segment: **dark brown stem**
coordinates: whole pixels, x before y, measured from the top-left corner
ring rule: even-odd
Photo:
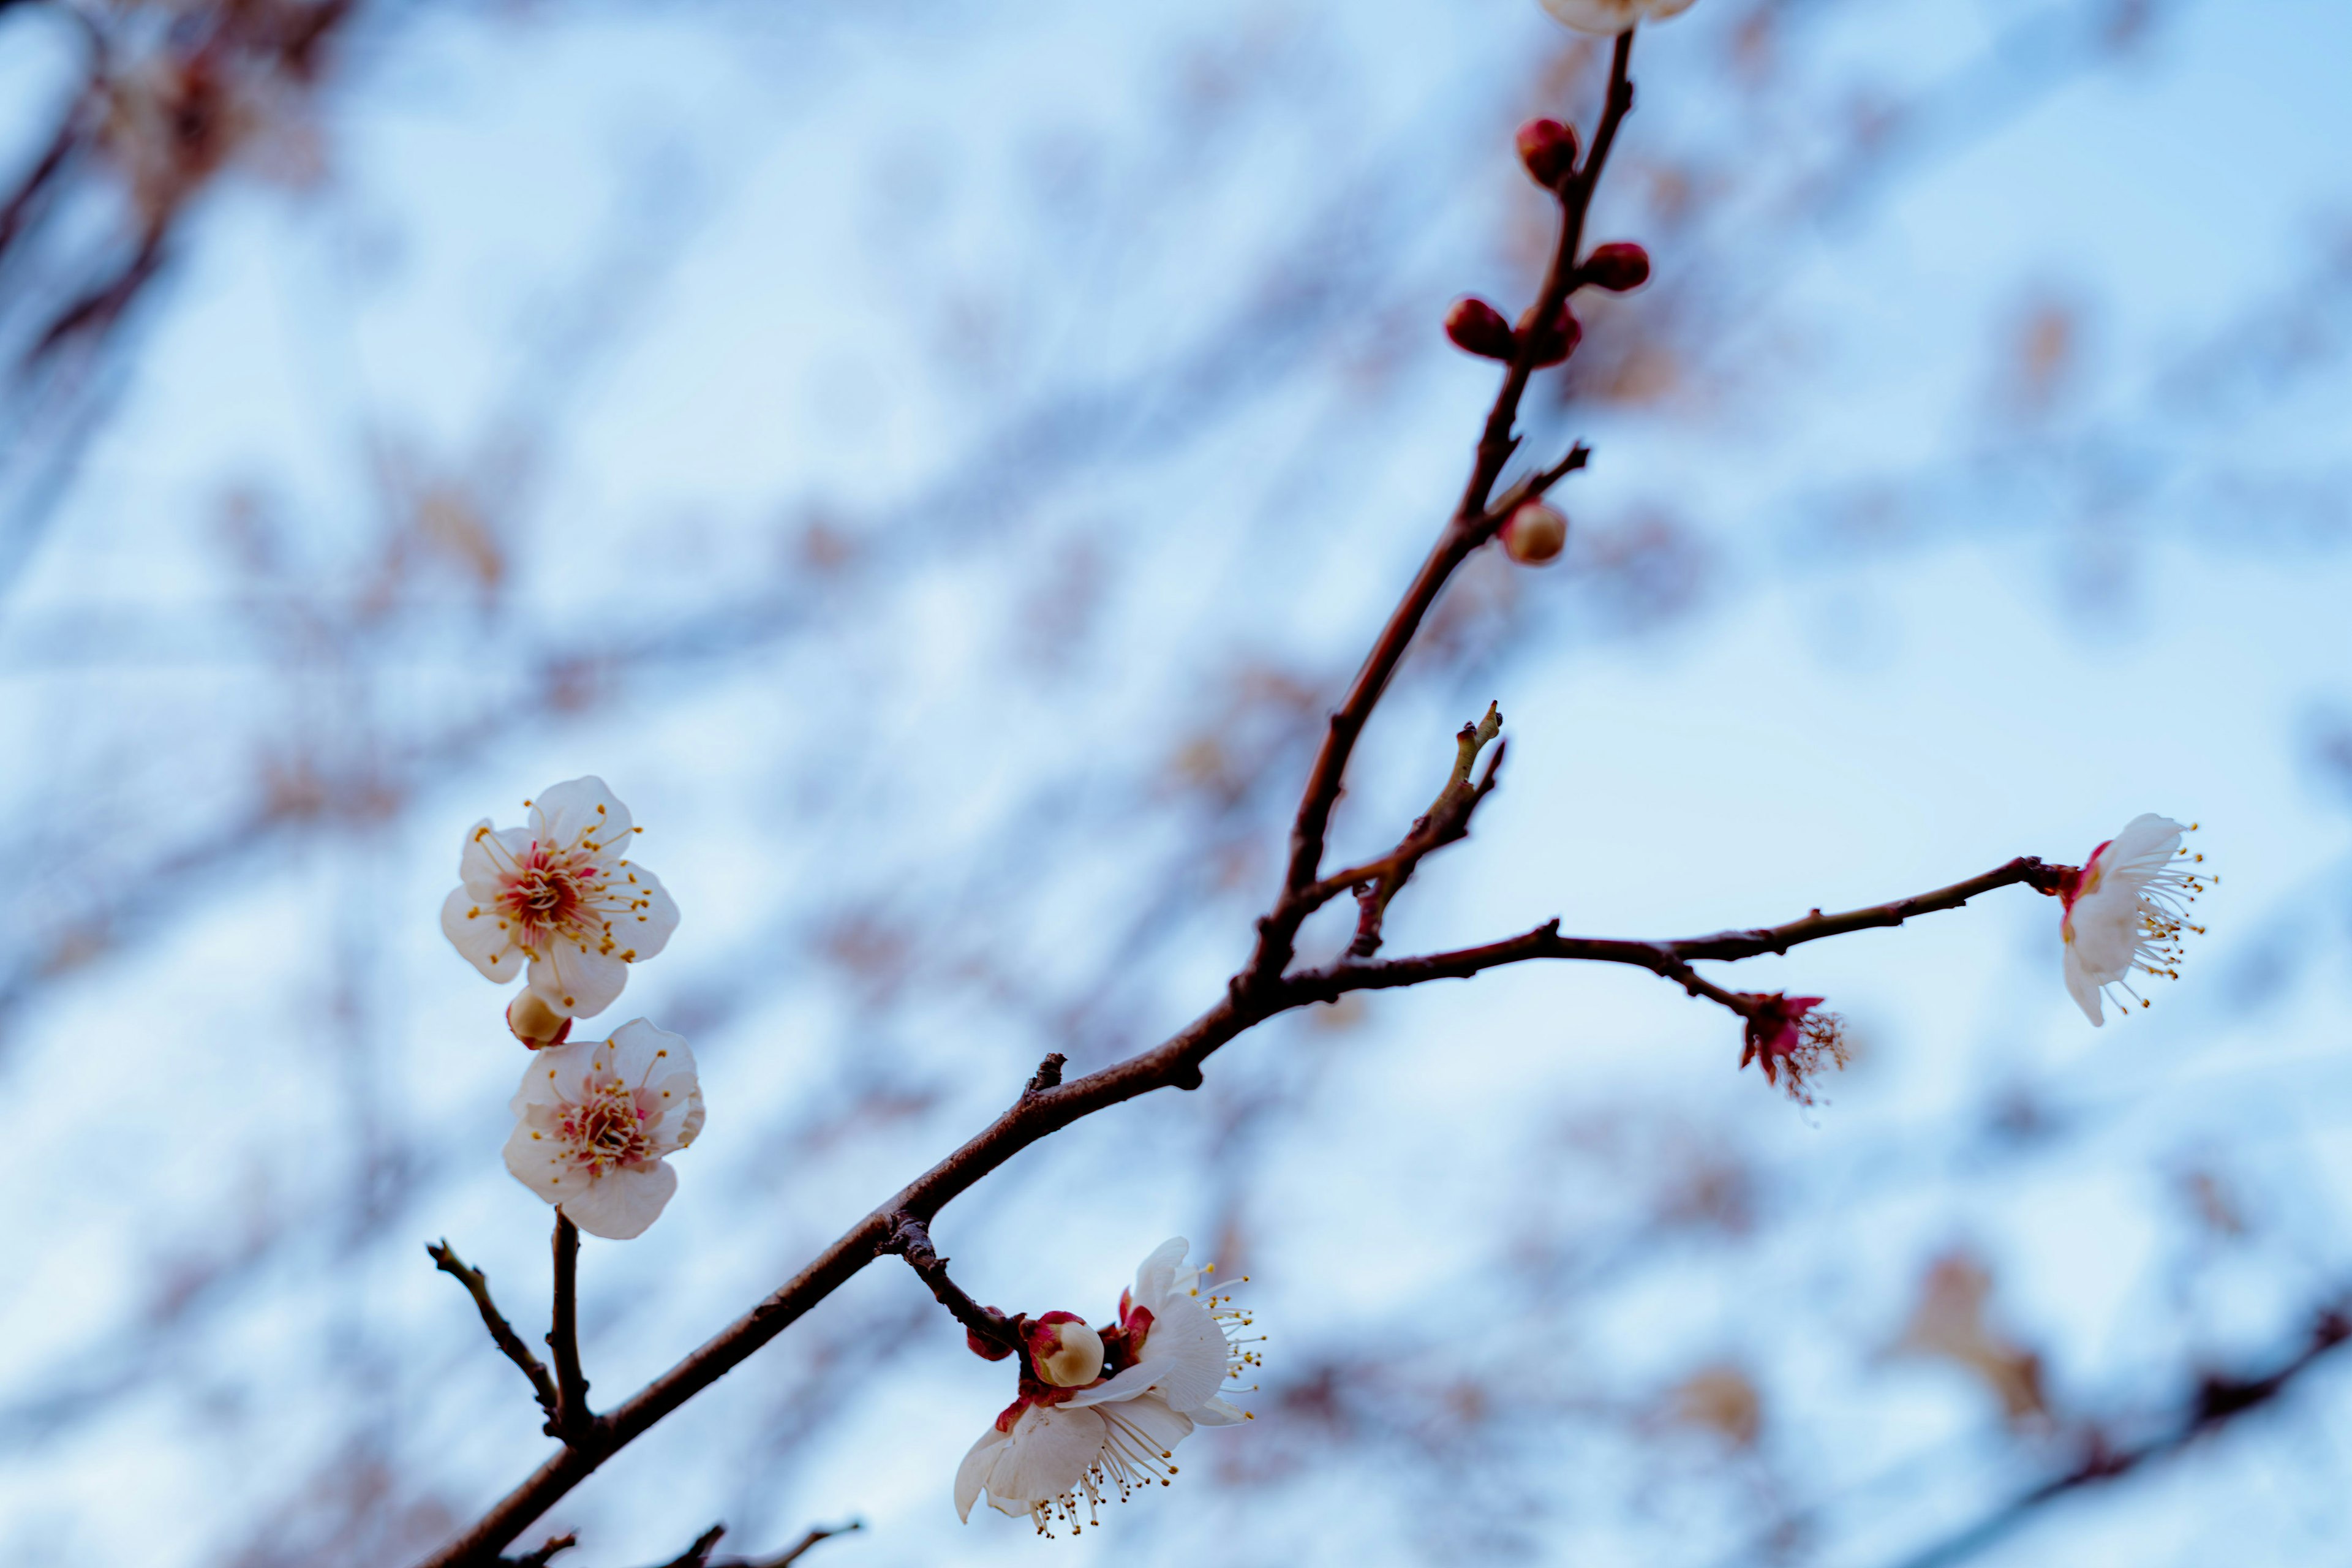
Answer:
[[[587,1402],[588,1383],[581,1365],[577,1336],[577,1264],[580,1243],[577,1226],[558,1209],[552,1240],[553,1268],[553,1305],[551,1327],[548,1338],[555,1363],[556,1404],[550,1432],[572,1448],[581,1447],[592,1433],[596,1422]]]
[[[980,1304],[952,1280],[945,1268],[949,1260],[937,1255],[925,1223],[910,1215],[898,1215],[883,1249],[902,1256],[940,1302],[978,1340],[994,1343],[1018,1353],[1024,1348],[1020,1318]]]
[[[1283,891],[1259,925],[1257,943],[1241,982],[1245,990],[1271,986],[1289,965],[1298,927],[1316,907],[1307,897],[1316,886],[1330,821],[1352,750],[1421,624],[1454,572],[1473,551],[1491,539],[1503,520],[1487,506],[1496,484],[1517,447],[1515,422],[1545,333],[1526,331],[1486,418],[1471,474],[1459,504],[1329,720],[1293,823]],[[1556,319],[1574,284],[1586,214],[1633,93],[1629,75],[1632,31],[1618,37],[1602,113],[1590,154],[1559,193],[1561,217],[1557,244],[1528,319],[1540,325]],[[1580,447],[1565,459],[1552,480],[1584,461]]]
[[[452,1276],[467,1289],[495,1345],[526,1375],[550,1424],[555,1421],[558,1406],[558,1389],[545,1366],[533,1354],[494,1304],[483,1271],[467,1267],[444,1241],[426,1247],[437,1268]]]
[[[1906,1561],[1901,1568],[1949,1568],[1997,1544],[2051,1504],[2078,1490],[2120,1479],[2179,1451],[2249,1412],[2272,1404],[2320,1361],[2352,1342],[2352,1299],[2319,1312],[2301,1348],[2269,1372],[2246,1378],[2205,1377],[2182,1415],[2168,1430],[2137,1445],[2117,1448],[2095,1439],[2077,1466],[2016,1497],[1990,1516]]]
[[[861,1530],[863,1521],[854,1520],[843,1526],[812,1528],[792,1547],[778,1554],[759,1558],[732,1559],[712,1564],[710,1568],[786,1568],[823,1541]]]
[[[550,1538],[538,1548],[517,1556],[499,1558],[500,1568],[545,1568],[556,1555],[577,1545],[577,1534],[568,1532]]]
[[[1555,924],[1484,948],[1307,972],[1251,992],[1236,983],[1216,1005],[1159,1046],[1075,1080],[1027,1090],[989,1126],[845,1233],[782,1288],[602,1418],[578,1441],[561,1451],[421,1568],[455,1568],[494,1562],[496,1552],[614,1453],[726,1374],[893,1246],[909,1217],[927,1226],[943,1206],[1027,1147],[1087,1116],[1162,1088],[1197,1089],[1205,1059],[1232,1039],[1276,1014],[1357,990],[1387,988],[1474,974],[1511,963],[1549,958],[1634,963],[1744,1015],[1741,998],[1696,974],[1691,961],[1751,957],[1856,930],[1899,924],[1913,915],[1953,908],[1979,893],[2012,884],[2053,887],[2060,868],[2023,858],[1941,890],[1834,916],[1814,913],[1782,926],[1664,942],[1561,937]]]

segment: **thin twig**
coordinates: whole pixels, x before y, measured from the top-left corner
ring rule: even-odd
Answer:
[[[1555,248],[1512,363],[1486,420],[1472,472],[1457,508],[1381,631],[1329,722],[1307,779],[1293,825],[1283,891],[1258,926],[1257,942],[1241,982],[1245,990],[1271,986],[1289,966],[1298,927],[1315,907],[1304,896],[1316,886],[1330,821],[1352,750],[1428,611],[1456,568],[1498,529],[1503,519],[1487,510],[1493,489],[1518,445],[1513,428],[1549,324],[1558,317],[1574,286],[1586,213],[1633,95],[1629,74],[1633,32],[1618,36],[1601,124],[1587,160],[1560,193],[1561,219]],[[1561,474],[1583,462],[1580,447],[1560,465]]]
[[[984,1342],[1003,1348],[993,1354],[1000,1360],[1003,1350],[1019,1352],[1023,1349],[1022,1319],[980,1304],[952,1280],[946,1270],[948,1260],[937,1255],[925,1223],[909,1214],[898,1215],[882,1250],[901,1255],[943,1306],[964,1326],[976,1342]]]
[[[501,1568],[544,1568],[558,1554],[577,1545],[577,1535],[568,1532],[550,1538],[538,1548],[515,1557],[503,1557],[499,1560]]]
[[[792,1547],[779,1554],[757,1559],[732,1559],[711,1564],[711,1568],[786,1568],[823,1541],[862,1530],[862,1521],[854,1520],[841,1526],[812,1528]]]
[[[2352,1300],[2320,1312],[2298,1352],[2266,1373],[2245,1379],[2206,1377],[2182,1416],[2169,1430],[2133,1447],[2116,1449],[2095,1440],[2078,1466],[2018,1496],[1984,1519],[1904,1562],[1900,1568],[1948,1568],[1982,1552],[2029,1522],[2040,1510],[2073,1492],[2128,1476],[2145,1466],[2176,1453],[2247,1413],[2271,1404],[2324,1358],[2352,1341]]]
[[[484,1272],[467,1266],[444,1241],[426,1247],[437,1268],[458,1280],[471,1294],[486,1328],[499,1349],[521,1370],[532,1385],[535,1396],[551,1424],[556,1419],[559,1391],[546,1366],[535,1357],[493,1302]]]
[[[552,1237],[553,1270],[553,1304],[551,1327],[548,1338],[555,1363],[556,1404],[550,1432],[573,1449],[586,1442],[596,1421],[587,1403],[588,1383],[581,1365],[577,1336],[577,1299],[576,1278],[580,1240],[577,1226],[559,1208]]]
[[[2022,882],[2051,891],[2057,871],[2024,858],[1949,889],[1832,917],[1815,912],[1784,926],[1657,943],[1560,937],[1556,923],[1486,948],[1288,974],[1295,936],[1309,908],[1330,815],[1351,748],[1423,617],[1454,569],[1501,524],[1486,504],[1516,443],[1510,433],[1535,352],[1523,343],[1488,420],[1471,482],[1457,510],[1381,633],[1325,736],[1301,801],[1283,895],[1258,925],[1258,943],[1215,1005],[1155,1047],[1071,1081],[1061,1081],[1061,1061],[1049,1058],[1008,1110],[834,1241],[788,1282],[579,1435],[421,1568],[478,1568],[602,1464],[765,1345],[879,1257],[897,1250],[916,1265],[929,1249],[926,1227],[945,1205],[1027,1147],[1097,1111],[1165,1088],[1199,1088],[1203,1061],[1230,1040],[1277,1014],[1351,991],[1412,984],[1543,957],[1635,963],[1745,1016],[1747,1001],[1696,974],[1693,961],[1738,959],[1956,906],[1982,891]],[[1538,298],[1538,321],[1549,321],[1572,288],[1584,214],[1631,99],[1628,35],[1621,36],[1612,65],[1608,102],[1590,156],[1564,194],[1561,237]],[[947,1280],[942,1268],[925,1279],[968,1327],[994,1321]],[[1556,468],[1562,474],[1581,463],[1580,448]],[[564,1290],[559,1238],[559,1296]]]

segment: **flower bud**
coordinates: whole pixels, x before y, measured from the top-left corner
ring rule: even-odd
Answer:
[[[1579,149],[1577,135],[1573,128],[1549,118],[1537,118],[1525,122],[1517,132],[1517,148],[1528,172],[1537,184],[1558,192],[1574,173]]]
[[[1520,505],[1503,524],[1499,535],[1507,553],[1513,561],[1524,565],[1543,565],[1558,558],[1563,551],[1569,530],[1568,520],[1559,510],[1540,501],[1531,500]]]
[[[1516,342],[1510,327],[1499,312],[1482,300],[1466,296],[1454,301],[1445,318],[1446,335],[1458,348],[1480,356],[1509,362],[1516,354]]]
[[[1624,292],[1640,287],[1651,278],[1651,260],[1643,246],[1628,242],[1614,242],[1598,247],[1587,258],[1580,271],[1582,281],[1611,292]]]
[[[1564,302],[1549,328],[1539,334],[1532,363],[1537,369],[1562,363],[1581,342],[1581,324],[1570,309]],[[1518,330],[1528,331],[1528,321],[1523,317]]]
[[[1099,1376],[1105,1360],[1103,1339],[1077,1315],[1063,1311],[1047,1312],[1030,1326],[1027,1335],[1031,1359],[1040,1380],[1055,1386],[1075,1387],[1092,1383]]]
[[[524,989],[506,1008],[507,1022],[517,1038],[533,1050],[562,1044],[568,1037],[573,1020],[558,1015],[534,991]]]

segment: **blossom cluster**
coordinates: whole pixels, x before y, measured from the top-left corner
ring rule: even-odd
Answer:
[[[1097,1330],[1074,1312],[1055,1311],[1021,1324],[1019,1394],[967,1452],[955,1478],[955,1505],[964,1520],[983,1492],[998,1511],[1030,1518],[1043,1535],[1066,1523],[1075,1533],[1098,1520],[1099,1506],[1114,1494],[1123,1502],[1142,1487],[1170,1484],[1176,1473],[1173,1448],[1197,1427],[1232,1425],[1252,1418],[1223,1397],[1229,1384],[1259,1363],[1252,1317],[1224,1296],[1202,1293],[1207,1269],[1184,1264],[1190,1244],[1181,1237],[1165,1242],[1144,1260],[1112,1323]]]
[[[620,996],[633,964],[660,953],[678,921],[678,910],[656,876],[621,855],[641,830],[600,778],[588,776],[557,784],[529,803],[526,825],[499,830],[486,817],[467,832],[459,861],[460,884],[443,903],[442,930],[459,952],[492,981],[528,980],[506,1010],[509,1029],[534,1054],[509,1107],[519,1121],[504,1152],[509,1172],[589,1234],[613,1239],[635,1238],[658,1217],[677,1185],[666,1156],[691,1144],[703,1126],[705,1109],[692,1051],[684,1038],[637,1017],[601,1040],[570,1040],[572,1020],[601,1013]]]

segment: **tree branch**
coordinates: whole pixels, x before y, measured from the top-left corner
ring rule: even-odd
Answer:
[[[546,1367],[533,1354],[494,1304],[484,1272],[467,1267],[444,1241],[425,1247],[438,1268],[453,1277],[468,1290],[495,1344],[527,1376],[552,1429],[558,1408],[558,1390]]]
[[[984,1345],[999,1347],[991,1359],[1001,1359],[1005,1352],[1019,1353],[1023,1348],[1022,1320],[992,1307],[983,1307],[953,1282],[946,1271],[947,1259],[937,1255],[925,1224],[909,1214],[898,1216],[883,1249],[902,1256],[937,1299],[965,1327],[977,1352],[990,1354]]]
[[[1635,963],[1746,1016],[1754,1001],[1710,984],[1690,967],[1696,959],[1734,960],[1871,926],[1890,926],[2012,882],[2053,889],[2056,871],[2027,858],[1940,891],[1832,917],[1814,912],[1789,925],[1659,943],[1560,937],[1556,923],[1486,948],[1288,974],[1297,927],[1333,887],[1317,880],[1328,820],[1352,747],[1426,613],[1455,567],[1501,525],[1487,500],[1517,443],[1510,433],[1541,333],[1526,333],[1487,421],[1470,482],[1452,519],[1380,634],[1323,739],[1295,820],[1284,890],[1259,925],[1255,951],[1215,1005],[1154,1048],[1065,1083],[1059,1057],[1049,1057],[1008,1110],[836,1239],[783,1286],[604,1416],[567,1428],[564,1447],[454,1542],[425,1561],[423,1568],[479,1568],[602,1463],[751,1356],[881,1255],[901,1252],[970,1331],[986,1325],[997,1344],[995,1320],[949,1281],[924,1229],[946,1205],[1030,1145],[1092,1114],[1163,1088],[1197,1089],[1204,1059],[1242,1033],[1283,1012],[1349,991],[1402,986],[1541,957]],[[1561,237],[1537,301],[1538,320],[1550,320],[1573,287],[1585,212],[1631,99],[1629,33],[1618,38],[1607,103],[1588,162],[1563,187]],[[571,1285],[562,1220],[558,1226],[558,1381],[567,1413],[585,1411],[565,1377],[577,1378],[576,1349],[568,1350]],[[1580,447],[1528,483],[1546,484],[1582,464]],[[1462,818],[1493,783],[1492,765],[1462,805]]]
[[[1991,1547],[2030,1521],[2041,1510],[2077,1490],[2124,1478],[2154,1461],[2171,1456],[2245,1414],[2275,1402],[2297,1380],[2331,1353],[2352,1341],[2352,1298],[2318,1313],[2302,1347],[2268,1373],[2242,1380],[2210,1376],[2202,1379],[2186,1411],[2170,1429],[2131,1447],[2110,1448],[2095,1435],[2080,1464],[2022,1494],[1977,1523],[1904,1562],[1901,1568],[1949,1568]]]
[[[1297,928],[1315,907],[1303,898],[1317,883],[1329,824],[1353,748],[1429,609],[1460,563],[1491,538],[1504,519],[1487,509],[1493,489],[1518,443],[1513,428],[1545,336],[1541,327],[1557,318],[1574,286],[1586,216],[1620,126],[1634,98],[1629,74],[1633,31],[1616,39],[1604,108],[1591,153],[1559,194],[1561,216],[1557,243],[1528,318],[1537,329],[1520,332],[1517,349],[1486,418],[1473,468],[1460,502],[1330,718],[1295,817],[1283,891],[1265,919],[1243,983],[1250,988],[1273,984],[1290,963]],[[1585,460],[1580,447],[1564,460],[1552,480]]]
[[[553,1268],[553,1306],[551,1331],[547,1337],[555,1363],[556,1404],[548,1430],[570,1447],[578,1447],[597,1424],[587,1402],[588,1383],[581,1366],[576,1330],[576,1275],[580,1240],[577,1226],[558,1209],[552,1238]]]
[[[1697,937],[1659,941],[1562,936],[1555,921],[1512,938],[1475,947],[1372,963],[1345,962],[1285,977],[1283,988],[1305,1000],[1328,1002],[1348,992],[1412,985],[1436,979],[1466,978],[1505,965],[1542,959],[1622,963],[1641,967],[1682,984],[1692,993],[1741,1011],[1736,994],[1710,984],[1689,967],[1696,960],[1733,961],[1787,951],[1803,943],[1868,929],[1899,926],[1915,916],[1959,907],[1985,891],[2021,883],[2051,893],[2062,869],[2034,858],[2019,858],[1984,874],[1937,890],[1831,916],[1818,910],[1780,926],[1726,931]]]

